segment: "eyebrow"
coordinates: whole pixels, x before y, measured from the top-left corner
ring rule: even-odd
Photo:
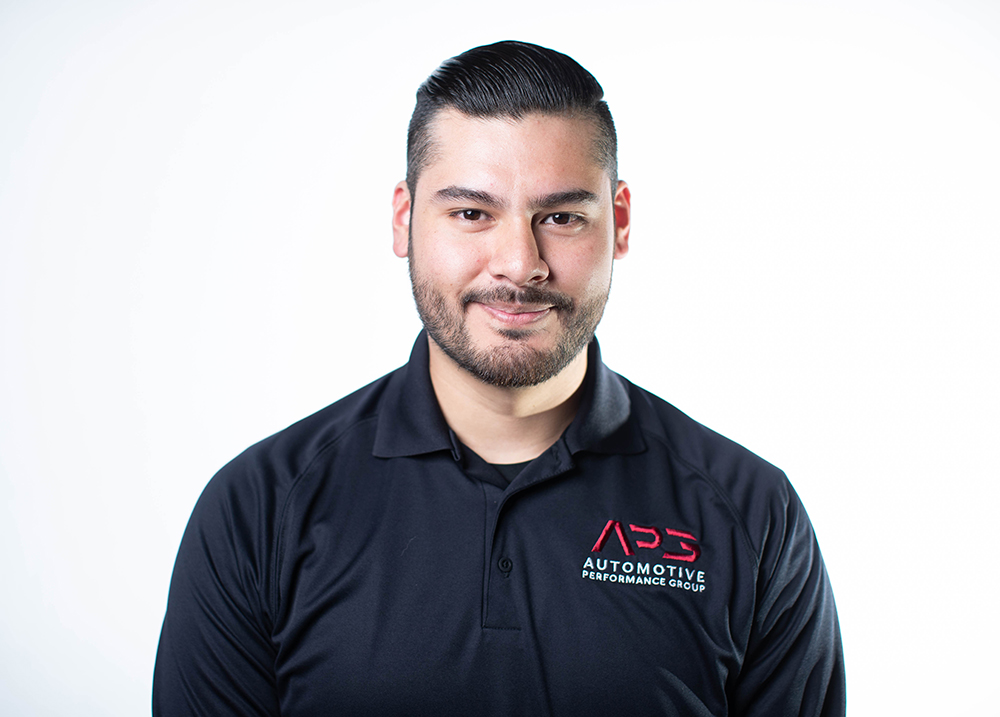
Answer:
[[[561,205],[595,204],[599,203],[599,197],[594,193],[587,190],[579,189],[553,193],[538,198],[531,203],[538,209],[548,209],[555,208]]]
[[[496,209],[501,209],[505,207],[505,202],[491,193],[470,188],[455,186],[450,186],[436,191],[433,198],[437,201],[468,201]],[[566,191],[551,193],[535,199],[531,203],[532,207],[539,210],[550,209],[563,205],[582,204],[598,204],[600,200],[597,194],[583,189],[574,189]]]
[[[464,187],[450,186],[436,191],[433,198],[437,201],[454,200],[461,201],[469,201],[496,209],[504,208],[504,203],[497,197],[487,192]]]

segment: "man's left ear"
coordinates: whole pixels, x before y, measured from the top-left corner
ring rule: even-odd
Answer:
[[[614,242],[614,259],[622,259],[627,255],[630,226],[631,206],[630,192],[627,183],[619,180],[614,200],[615,235]]]
[[[408,255],[409,229],[411,206],[411,198],[407,184],[404,179],[395,186],[392,203],[393,207],[392,219],[393,237],[393,251],[399,258],[404,258]]]

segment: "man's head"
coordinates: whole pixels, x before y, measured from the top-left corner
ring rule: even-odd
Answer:
[[[448,358],[486,383],[513,389],[547,382],[581,355],[602,315],[610,287],[612,260],[627,253],[630,210],[629,189],[616,179],[614,128],[600,87],[591,75],[565,55],[523,43],[505,43],[472,50],[446,63],[421,87],[410,130],[408,178],[397,185],[393,201],[394,252],[408,259],[417,308],[433,344]]]
[[[603,99],[603,88],[589,72],[567,55],[532,44],[514,41],[505,41],[471,49],[445,62],[418,88],[416,105],[410,121],[407,141],[407,182],[410,193],[414,195],[418,176],[436,151],[430,124],[440,111],[451,108],[468,117],[521,119],[532,113],[590,118],[596,127],[595,158],[604,166],[613,185],[617,183],[617,141],[614,123],[607,104]]]

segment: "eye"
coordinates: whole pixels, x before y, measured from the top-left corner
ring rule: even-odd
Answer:
[[[572,224],[581,222],[582,218],[578,215],[570,213],[555,213],[547,216],[542,222],[545,223],[563,226],[567,226]]]
[[[483,211],[474,209],[465,209],[454,213],[453,215],[461,219],[472,222],[476,222],[484,219],[486,215]]]

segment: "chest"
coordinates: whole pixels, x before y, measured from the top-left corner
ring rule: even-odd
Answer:
[[[346,713],[468,714],[473,705],[481,713],[597,714],[617,711],[623,704],[670,714],[724,714],[726,684],[738,670],[751,619],[754,576],[737,528],[711,489],[674,472],[663,461],[632,459],[583,460],[523,490],[504,489],[469,477],[450,459],[402,465],[389,460],[364,481],[344,480],[331,465],[326,485],[292,511],[283,530],[279,574],[280,609],[275,623],[276,669],[284,714],[311,714],[337,705]]]

